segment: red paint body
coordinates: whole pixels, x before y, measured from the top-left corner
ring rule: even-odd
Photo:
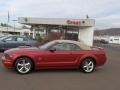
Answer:
[[[20,47],[22,48],[17,48],[8,50],[4,52],[4,54],[2,58],[2,61],[5,67],[10,68],[14,67],[14,64],[17,58],[22,57],[24,56],[29,58],[33,61],[34,65],[35,68],[42,69],[54,68],[57,69],[74,68],[79,68],[80,65],[82,61],[86,58],[90,57],[94,59],[96,63],[96,67],[97,66],[105,65],[104,64],[106,61],[106,56],[104,50],[99,48],[94,48],[91,50],[84,50],[68,51],[58,51],[52,52],[48,50],[41,50],[38,48],[22,47],[24,48]]]

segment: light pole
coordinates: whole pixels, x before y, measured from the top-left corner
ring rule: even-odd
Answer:
[[[14,33],[15,31],[15,22],[18,20],[12,20],[14,23]]]

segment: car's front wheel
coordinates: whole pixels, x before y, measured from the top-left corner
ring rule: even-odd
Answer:
[[[26,57],[20,57],[22,58],[18,58],[15,63],[15,70],[20,74],[26,74],[31,72],[33,65],[32,61],[28,58]]]
[[[94,71],[95,67],[95,63],[93,59],[89,58],[86,58],[81,64],[81,65],[80,69],[84,72],[86,73],[90,73]]]

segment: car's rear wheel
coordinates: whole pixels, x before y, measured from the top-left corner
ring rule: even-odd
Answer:
[[[22,58],[18,58],[15,63],[15,70],[20,74],[26,74],[30,73],[33,67],[33,63],[32,63],[31,59],[30,59],[26,57],[20,57]]]
[[[80,69],[85,73],[89,73],[93,72],[95,68],[95,64],[94,60],[90,58],[86,58],[81,64],[81,65]]]

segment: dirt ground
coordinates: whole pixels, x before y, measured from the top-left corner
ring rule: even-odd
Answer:
[[[120,47],[114,47],[102,45],[105,49],[107,56],[107,60],[106,64],[102,67],[96,69],[95,72],[94,72],[90,74],[85,74],[81,72],[78,70],[43,70],[35,71],[27,75],[21,75],[17,74],[14,70],[9,70],[5,68],[4,67],[0,61],[0,90],[120,90]]]

